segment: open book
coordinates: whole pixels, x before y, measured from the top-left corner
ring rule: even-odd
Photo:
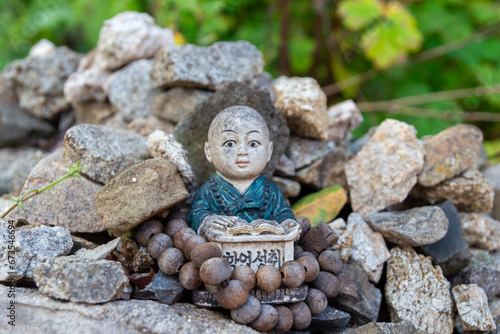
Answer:
[[[227,228],[227,232],[229,235],[244,234],[257,235],[267,233],[279,235],[281,234],[285,234],[284,228],[275,221],[266,220],[262,219],[259,219],[249,223],[243,220],[240,220],[231,227]]]

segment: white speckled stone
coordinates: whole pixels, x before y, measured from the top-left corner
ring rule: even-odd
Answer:
[[[483,289],[474,283],[469,285],[460,285],[456,286],[452,289],[452,293],[462,325],[465,331],[491,331],[496,329],[494,320],[488,306],[488,299]]]

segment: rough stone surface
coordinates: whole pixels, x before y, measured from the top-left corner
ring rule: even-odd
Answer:
[[[204,101],[213,94],[209,91],[197,89],[178,87],[174,87],[165,92],[163,92],[156,97],[152,105],[152,112],[156,117],[175,123],[179,122],[183,116],[194,112],[197,106],[204,102]]]
[[[336,309],[330,306],[326,306],[328,307],[321,313],[312,316],[311,323],[310,327],[308,327],[308,331],[326,331],[332,328],[342,328],[346,326],[352,317],[347,313]]]
[[[496,220],[485,214],[477,213],[459,213],[462,230],[462,234],[465,240],[470,247],[476,247],[492,251],[500,249],[500,221]]]
[[[347,226],[347,231],[352,233],[354,243],[353,244],[350,258],[361,266],[372,282],[378,283],[381,277],[385,261],[390,258],[390,254],[387,248],[383,237],[381,233],[374,232],[358,213],[353,213],[349,215]]]
[[[218,42],[206,47],[197,46],[192,44],[171,46],[164,47],[156,54],[153,68],[151,75],[157,87],[162,88],[177,86],[200,88],[204,88],[212,90],[219,90],[226,84],[232,82],[245,82],[262,74],[263,70],[263,64],[262,53],[251,43],[243,41],[235,42]]]
[[[64,98],[63,88],[65,83],[70,74],[76,71],[82,55],[71,50],[65,46],[61,46],[53,49],[51,52],[41,55],[29,56],[23,59],[14,61],[5,68],[4,73],[4,78],[12,82],[19,100],[19,105],[25,110],[37,117],[43,119],[55,119],[61,112],[70,109],[70,102]]]
[[[215,168],[206,159],[204,151],[204,144],[207,140],[208,129],[213,118],[221,111],[231,106],[239,105],[248,106],[260,112],[267,123],[269,130],[270,139],[274,144],[272,157],[263,172],[264,175],[271,176],[275,169],[279,159],[283,154],[288,141],[289,131],[281,112],[274,107],[267,92],[263,90],[255,90],[238,83],[231,83],[224,88],[216,92],[201,105],[192,113],[183,118],[176,126],[174,132],[174,136],[188,152],[188,157],[199,184],[201,184],[207,180],[209,176],[215,174]]]
[[[107,93],[105,89],[105,86],[109,78],[111,73],[92,66],[93,66],[95,58],[95,51],[90,51],[80,63],[78,70],[69,76],[64,86],[64,95],[67,100],[73,103],[100,102],[105,102],[107,98]],[[82,64],[89,66],[86,69]]]
[[[20,145],[25,143],[33,139],[46,137],[54,132],[55,128],[51,125],[24,111],[20,108],[13,88],[0,74],[0,147]]]
[[[352,157],[347,151],[339,146],[327,155],[308,166],[296,171],[294,178],[296,180],[302,184],[307,185],[315,189],[323,189],[335,185],[339,185],[348,191],[348,186],[345,171],[345,165]]]
[[[342,261],[347,261],[351,254],[353,245],[354,244],[353,235],[352,231],[347,231],[346,228],[336,228],[332,227],[333,231],[340,237],[335,244],[328,248],[337,252],[338,252],[341,257]]]
[[[424,157],[422,144],[417,140],[415,128],[403,122],[387,118],[378,128],[361,150],[345,165],[345,171],[350,189],[351,204],[354,211],[364,216],[374,213],[392,204],[399,203],[404,200],[417,181],[417,174],[422,170]]]
[[[34,270],[33,277],[41,293],[57,299],[96,304],[110,301],[119,297],[129,283],[129,280],[121,264],[117,261],[101,260],[92,260],[74,256],[60,257],[52,258],[43,263],[39,264]]]
[[[91,260],[98,260],[105,259],[109,253],[116,249],[122,238],[116,238],[111,241],[91,249],[82,248],[77,251],[75,255],[79,257]]]
[[[287,177],[291,177],[295,175],[295,163],[289,158],[284,154],[279,158],[276,168],[275,173],[275,174],[281,176]]]
[[[378,317],[382,299],[382,295],[379,289],[374,286],[369,280],[368,277],[360,267],[352,263],[344,263],[343,267],[338,275],[340,277],[343,275],[355,281],[356,288],[360,298],[356,300],[349,297],[340,295],[330,300],[330,305],[336,308],[351,314],[351,322],[361,325],[376,321]]]
[[[495,330],[496,328],[494,321],[488,306],[488,300],[484,290],[479,287],[475,284],[469,285],[460,285],[456,286],[452,289],[452,293],[459,317],[460,317],[463,328],[467,331],[486,331]]]
[[[327,111],[329,120],[328,139],[333,141],[338,144],[342,143],[346,138],[349,132],[353,130],[363,121],[363,117],[357,105],[351,100],[347,100],[329,107]]]
[[[491,184],[494,190],[494,201],[492,215],[495,219],[500,220],[500,164],[499,164],[486,168],[488,169],[482,170],[485,177]]]
[[[432,257],[434,265],[442,265],[448,262],[452,262],[455,257],[460,257],[460,254],[466,250],[468,246],[462,236],[462,231],[460,223],[460,218],[457,210],[451,201],[447,201],[440,205],[440,207],[444,212],[449,222],[447,231],[445,236],[438,241],[434,243],[422,246],[420,249],[423,253]]]
[[[443,275],[440,267],[433,267],[430,258],[419,255],[410,247],[402,248],[396,247],[391,250],[392,256],[388,263],[387,278],[385,289],[385,294],[392,322],[410,321],[419,330],[425,333],[452,333],[454,325],[454,311],[450,291],[450,284]]]
[[[142,163],[135,165],[118,176],[96,193],[95,198],[96,207],[100,217],[107,228],[116,235],[121,235],[148,219],[176,204],[180,203],[189,197],[175,165],[164,159],[150,159]]]
[[[146,118],[137,118],[133,120],[127,125],[127,129],[137,133],[145,137],[147,137],[154,132],[158,130],[162,131],[168,135],[173,134],[174,128],[174,124],[167,121],[161,120],[155,117],[150,117]]]
[[[460,211],[467,212],[482,212],[487,213],[491,212],[493,208],[494,192],[492,186],[486,179],[482,173],[473,169],[469,169],[458,176],[444,181],[436,186],[427,188],[418,186],[411,193],[417,197],[424,198],[431,203],[439,202],[448,199],[452,200],[454,204]]]
[[[105,184],[130,167],[143,161],[150,157],[146,139],[138,134],[128,131],[114,130],[102,126],[87,124],[80,124],[69,129],[66,133],[64,139],[64,155],[72,164],[80,160],[80,165],[84,167],[82,174],[86,175],[93,180]]]
[[[154,100],[158,95],[161,92],[155,88],[149,74],[152,68],[153,60],[142,59],[133,62],[121,69],[113,73],[109,80],[109,100],[123,115],[124,119],[128,121],[140,117],[147,117],[152,115],[152,105]]]
[[[393,323],[383,323],[373,322],[357,328],[355,329],[349,329],[342,334],[420,334],[421,332],[417,330],[413,324],[409,322]]]
[[[455,176],[472,167],[477,159],[481,149],[483,139],[483,135],[480,129],[472,125],[461,124],[449,128],[424,141],[425,155],[424,167],[422,171],[418,176],[418,183],[423,186],[428,187],[435,186],[441,182]]]
[[[104,26],[101,29],[96,50],[96,65],[103,70],[115,70],[135,60],[146,58],[152,58],[160,48],[166,45],[174,45],[174,34],[172,30],[168,29],[164,29],[154,25],[154,20],[149,14],[134,12],[123,12],[104,22]]]
[[[169,276],[160,271],[159,270],[151,284],[151,289],[155,295],[158,300],[162,302],[170,305],[175,303],[184,296],[185,290],[181,284],[177,276]]]
[[[15,331],[19,333],[31,333],[35,327],[38,332],[59,334],[70,333],[80,333],[88,334],[105,332],[111,334],[163,333],[167,334],[180,333],[220,334],[229,333],[237,334],[258,333],[249,327],[237,324],[221,314],[221,313],[199,308],[191,304],[179,303],[168,305],[148,300],[138,300],[114,301],[100,305],[90,305],[79,303],[61,302],[40,294],[37,290],[16,287],[16,314]],[[0,305],[4,310],[9,306],[10,300],[7,296],[9,287],[0,286]],[[10,332],[14,328],[3,320],[0,324],[0,332]]]
[[[304,138],[295,135],[291,135],[289,140],[285,152],[287,157],[289,157],[294,163],[295,168],[297,170],[310,165],[316,161],[326,156],[330,153],[334,151],[336,147],[335,143],[331,141],[323,142],[317,140],[313,140]]]
[[[40,161],[46,154],[39,150],[31,148],[27,148],[25,149],[0,149],[0,194],[15,193],[20,192],[29,174],[38,161]]]
[[[65,227],[71,232],[99,232],[104,230],[105,228],[101,220],[97,214],[93,200],[93,196],[102,186],[83,178],[74,177],[63,181],[55,187],[31,198],[24,205],[25,212],[18,210],[12,212],[7,216],[16,219],[21,219],[29,222],[30,224],[39,223],[47,225],[56,225]],[[63,149],[60,148],[43,159],[34,167],[24,185],[22,192],[23,194],[34,189],[41,189],[62,177],[68,172],[67,166],[71,165],[63,156]]]
[[[328,116],[327,111],[326,96],[317,82],[312,78],[286,77],[281,75],[274,83],[275,96],[275,106],[282,111],[285,117],[287,123],[291,130],[301,136],[326,141],[328,137]]]
[[[374,231],[379,232],[388,240],[401,246],[409,246],[413,247],[418,246],[435,243],[444,237],[448,230],[448,219],[442,209],[436,206],[427,206],[412,209],[400,212],[381,212],[370,215],[365,218],[366,221]]]
[[[79,124],[83,123],[99,125],[103,124],[106,120],[113,116],[117,111],[115,107],[111,103],[107,102],[99,102],[94,101],[90,102],[73,102],[72,104],[75,114],[76,123]]]
[[[30,279],[33,277],[33,269],[40,263],[47,259],[54,257],[68,254],[72,248],[73,244],[69,231],[61,227],[49,227],[42,225],[34,228],[15,231],[15,238],[13,244],[8,243],[12,230],[7,220],[0,219],[0,281]],[[9,264],[9,254],[11,259],[14,258],[16,264]]]
[[[283,194],[284,196],[289,197],[296,197],[300,194],[301,187],[300,183],[290,179],[274,176],[269,180],[275,184],[276,184]]]
[[[454,277],[451,281],[452,285],[454,286],[462,284],[475,284],[482,288],[487,295],[488,299],[492,299],[495,297],[500,295],[500,271],[493,268],[489,266],[485,267],[477,268],[471,268],[464,270]]]

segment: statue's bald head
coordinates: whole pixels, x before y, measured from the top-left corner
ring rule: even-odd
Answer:
[[[221,111],[213,120],[209,128],[208,135],[208,142],[212,141],[214,137],[219,135],[223,129],[229,129],[238,124],[244,124],[250,128],[262,131],[262,134],[269,138],[269,131],[265,120],[258,111],[250,107],[244,106],[232,106]]]

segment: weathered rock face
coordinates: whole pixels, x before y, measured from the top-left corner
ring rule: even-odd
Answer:
[[[71,74],[68,78],[64,86],[64,92],[65,98],[73,103],[100,102],[106,102],[107,94],[104,88],[111,73],[97,68],[95,67],[85,68],[80,64],[91,62],[87,65],[92,67],[95,56],[95,52],[91,51],[80,63],[79,70]]]
[[[186,290],[184,288],[181,284],[177,276],[170,276],[166,275],[160,270],[156,275],[151,285],[151,289],[158,300],[162,302],[170,305],[176,303],[179,299],[183,297]]]
[[[328,137],[328,118],[326,100],[326,96],[317,82],[311,78],[301,78],[297,77],[289,78],[282,76],[275,81],[274,86],[275,96],[276,94],[275,103],[276,107],[282,111],[290,129],[301,136],[326,141]]]
[[[373,231],[358,213],[353,213],[348,217],[347,227],[347,231],[352,233],[354,243],[352,247],[351,258],[354,262],[358,263],[368,276],[370,280],[375,283],[378,283],[381,277],[385,261],[390,258],[390,254],[387,248],[384,240],[382,234]]]
[[[174,124],[167,121],[161,120],[155,117],[150,117],[146,118],[137,118],[132,121],[127,125],[127,129],[137,133],[145,137],[147,137],[154,132],[158,130],[162,131],[168,135],[173,134],[174,128]]]
[[[92,305],[57,301],[41,294],[35,290],[16,287],[16,312],[19,318],[15,323],[15,329],[21,333],[30,333],[35,328],[42,333],[93,333],[104,332],[112,334],[128,333],[135,334],[147,332],[156,333],[213,333],[217,334],[230,333],[237,334],[250,333],[254,334],[258,333],[249,327],[237,324],[226,318],[221,313],[199,308],[191,304],[178,303],[173,305],[160,304],[154,301],[144,300],[115,301],[99,305]],[[0,285],[0,305],[6,308],[11,300],[7,298],[9,287]],[[3,320],[0,324],[0,331],[9,332],[13,327]]]
[[[290,179],[274,176],[269,180],[275,184],[276,184],[281,191],[285,197],[295,197],[299,195],[301,188],[301,187],[300,183]]]
[[[116,249],[121,240],[122,239],[118,237],[107,243],[99,246],[88,249],[83,247],[78,250],[75,255],[82,258],[92,260],[98,260],[105,259],[109,253]]]
[[[441,239],[446,235],[448,228],[448,219],[442,209],[436,206],[427,206],[400,212],[382,212],[373,214],[366,217],[365,220],[375,232],[379,232],[388,240],[401,246],[409,246],[413,247],[418,246],[435,243]]]
[[[482,267],[480,268],[471,268],[464,270],[457,275],[452,279],[452,285],[454,286],[462,284],[475,284],[482,288],[487,295],[488,299],[492,299],[500,294],[500,271],[495,269],[491,267]]]
[[[176,204],[186,200],[189,196],[175,166],[165,159],[151,159],[130,168],[118,176],[101,189],[95,196],[95,204],[99,215],[107,228],[116,235],[121,235],[148,219]]]
[[[411,322],[391,323],[381,323],[373,322],[357,328],[355,329],[349,329],[342,334],[420,334],[420,333]]]
[[[39,264],[34,270],[33,277],[41,293],[57,299],[88,303],[93,304],[106,302],[117,299],[129,283],[128,278],[121,264],[117,261],[101,260],[92,260],[74,256],[67,256],[52,258],[43,263]]]
[[[297,170],[310,165],[316,161],[326,156],[330,153],[334,151],[336,147],[335,143],[331,141],[325,142],[303,138],[293,135],[289,139],[288,144],[285,151],[287,157],[289,157],[294,163],[295,168]]]
[[[422,171],[418,176],[418,183],[423,186],[428,187],[436,186],[441,182],[455,176],[472,167],[479,156],[483,139],[483,135],[480,129],[472,125],[461,124],[449,128],[424,141],[425,153],[426,151],[424,167]]]
[[[340,295],[330,300],[331,305],[350,314],[352,322],[359,325],[363,325],[377,320],[382,299],[382,295],[379,289],[372,284],[363,270],[355,264],[349,263],[344,263],[343,267],[338,275],[340,280],[343,275],[355,281],[356,288],[359,295],[359,299],[354,299],[348,296],[344,296]]]
[[[176,126],[174,132],[174,136],[188,152],[188,157],[199,184],[201,184],[207,180],[209,176],[215,173],[214,167],[206,159],[204,151],[204,144],[207,140],[207,135],[209,126],[214,117],[220,112],[226,108],[236,105],[248,106],[260,112],[268,125],[270,138],[274,145],[272,157],[263,172],[264,175],[271,176],[275,169],[279,158],[284,152],[288,141],[289,131],[281,112],[275,108],[271,101],[267,92],[263,90],[255,90],[238,83],[232,83],[215,93],[209,98],[192,113],[183,118]]]
[[[346,326],[351,318],[349,314],[345,312],[341,311],[329,306],[325,310],[319,314],[313,315],[311,321],[310,327],[308,327],[308,331],[325,331],[329,330],[333,328],[342,328]]]
[[[80,165],[84,167],[82,174],[86,175],[93,180],[105,184],[124,171],[132,166],[145,160],[150,157],[146,139],[138,134],[129,131],[115,130],[100,126],[88,124],[80,124],[69,129],[66,133],[64,139],[64,155],[72,164],[80,160]]]
[[[462,234],[465,240],[470,247],[476,247],[492,251],[500,249],[500,221],[496,220],[485,214],[475,213],[459,213],[462,230]]]
[[[38,161],[42,159],[45,155],[42,151],[30,148],[24,149],[4,149],[0,150],[0,194],[20,192],[29,174]]]
[[[391,250],[392,256],[388,263],[387,280],[385,291],[386,298],[392,322],[398,322],[409,321],[419,330],[425,333],[452,333],[454,325],[454,311],[450,291],[450,284],[443,275],[439,267],[434,268],[429,258],[419,255],[411,248],[402,248],[396,247]]]
[[[483,171],[485,177],[491,184],[494,190],[494,206],[493,210],[492,215],[495,219],[500,220],[500,164],[498,164],[488,168]]]
[[[13,229],[6,220],[0,219],[0,281],[7,281],[33,278],[33,269],[39,264],[45,260],[58,256],[67,255],[71,250],[73,243],[69,231],[61,227],[49,227],[42,225],[34,228],[22,230],[18,230],[13,234]],[[11,235],[16,235],[14,239],[8,237]],[[15,241],[9,244],[10,239]],[[11,264],[14,257],[15,263]]]
[[[434,187],[427,188],[418,186],[411,193],[417,197],[424,198],[431,203],[439,202],[448,199],[452,200],[454,205],[461,211],[466,212],[482,212],[486,213],[490,212],[493,208],[494,191],[491,185],[486,179],[482,173],[473,169],[468,169],[460,175],[442,182]]]
[[[115,70],[135,60],[146,58],[152,58],[160,48],[166,45],[174,45],[174,35],[172,30],[168,29],[164,29],[154,25],[154,20],[149,14],[134,12],[123,12],[104,22],[104,25],[101,29],[97,46],[96,63],[97,67],[103,70]]]
[[[422,170],[424,157],[422,144],[418,141],[414,127],[402,122],[388,118],[378,128],[361,150],[345,165],[345,171],[350,189],[350,196],[353,210],[364,216],[374,213],[392,204],[399,203],[404,200],[417,181],[417,174]]]
[[[65,180],[53,188],[35,196],[25,203],[24,208],[26,212],[16,210],[10,213],[8,217],[25,220],[32,224],[37,223],[48,225],[56,225],[65,227],[71,232],[96,232],[103,231],[105,228],[98,216],[92,199],[94,195],[101,187],[101,186],[84,178],[71,178]],[[22,193],[35,189],[41,189],[65,175],[68,171],[67,166],[71,164],[63,157],[63,150],[60,148],[43,159],[34,167],[24,185]]]
[[[152,115],[152,105],[154,100],[160,91],[155,88],[149,74],[152,68],[153,60],[140,59],[113,73],[109,80],[109,101],[122,113],[125,120],[129,121],[139,117],[147,117]]]
[[[107,102],[98,102],[94,101],[92,102],[73,102],[72,104],[75,114],[76,123],[79,124],[83,123],[99,125],[103,124],[103,123],[117,112],[117,110],[111,103]]]
[[[452,293],[462,325],[465,331],[488,331],[495,330],[496,328],[494,321],[488,306],[488,300],[484,290],[474,284],[469,285],[460,285],[456,286],[452,289]]]
[[[55,128],[51,125],[20,109],[13,87],[7,84],[6,80],[0,75],[0,147],[19,145],[36,138],[42,138],[46,137],[54,132]]]
[[[178,86],[203,88],[213,90],[219,90],[224,85],[231,82],[245,82],[262,74],[263,70],[262,53],[253,45],[245,41],[236,42],[218,42],[206,47],[202,47],[190,44],[163,47],[156,55],[151,75],[157,88],[162,88]]]
[[[71,73],[77,71],[78,63],[83,55],[75,52],[65,46],[61,46],[53,49],[48,53],[42,55],[28,56],[27,58],[15,61],[6,67],[4,71],[4,78],[12,82],[19,100],[19,105],[25,110],[37,117],[43,119],[55,119],[60,112],[70,109],[70,105],[69,101],[65,99],[63,89],[65,82]]]
[[[167,91],[159,94],[155,99],[152,106],[152,112],[156,117],[175,123],[179,122],[182,117],[193,112],[196,108],[199,105],[212,95],[212,92],[203,90],[179,87],[174,87]]]
[[[347,100],[329,107],[327,111],[329,120],[328,135],[328,139],[333,141],[338,144],[342,143],[346,138],[349,132],[353,131],[363,120],[363,117],[360,111],[356,105],[352,100]]]

